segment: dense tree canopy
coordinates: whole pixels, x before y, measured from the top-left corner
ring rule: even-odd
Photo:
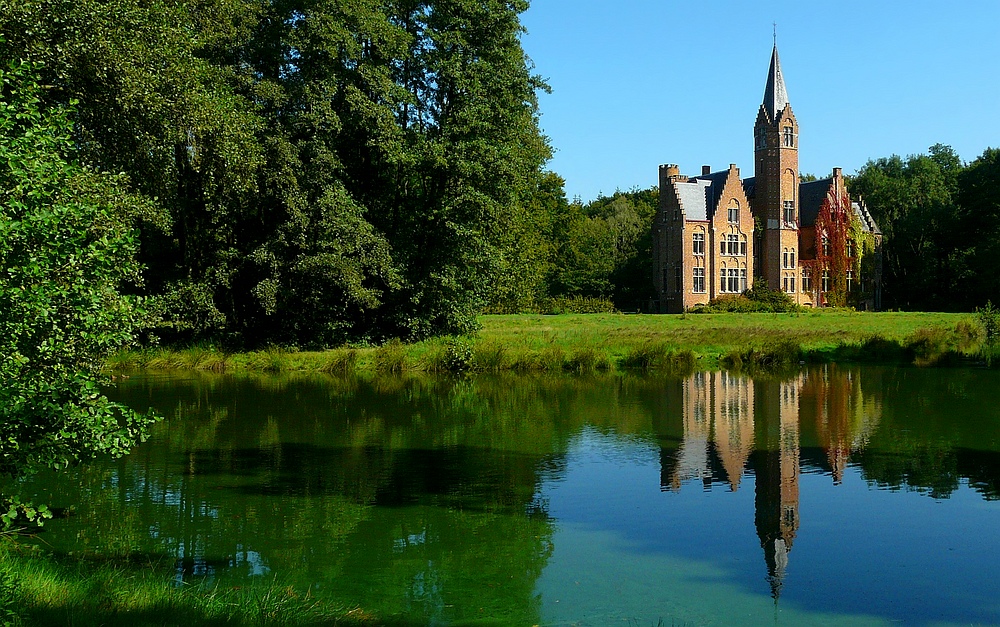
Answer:
[[[535,197],[550,150],[537,125],[536,91],[544,88],[521,50],[519,16],[528,6],[520,0],[269,1],[257,0],[141,1],[0,0],[0,28],[6,52],[44,63],[45,107],[78,100],[75,140],[85,163],[129,175],[134,191],[152,199],[164,218],[143,228],[140,258],[146,265],[144,292],[154,297],[158,333],[169,339],[226,338],[246,344],[330,345],[344,340],[470,331],[477,313],[491,301],[520,299],[538,289]]]
[[[851,181],[851,192],[861,193],[884,234],[884,303],[885,307],[915,310],[969,310],[1000,298],[1000,288],[992,278],[991,261],[995,259],[996,235],[1000,231],[998,150],[989,149],[967,166],[950,147],[938,144],[929,149],[928,154],[912,155],[904,159],[896,156],[869,161]]]

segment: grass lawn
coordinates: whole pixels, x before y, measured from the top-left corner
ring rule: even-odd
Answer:
[[[602,347],[618,358],[644,343],[664,343],[675,349],[689,349],[706,358],[715,359],[731,351],[780,340],[791,340],[808,351],[830,351],[842,344],[858,343],[865,338],[876,335],[891,341],[904,341],[920,329],[951,331],[962,322],[975,326],[974,316],[969,314],[888,312],[860,312],[837,310],[818,310],[799,314],[734,314],[649,315],[595,314],[550,316],[540,315],[505,315],[483,316],[481,336],[484,340],[494,340],[509,346],[521,346],[536,350],[553,345],[569,350],[582,346]]]
[[[749,351],[751,361],[772,359],[778,346],[783,359],[895,361],[904,360],[935,364],[938,355],[971,356],[979,347],[981,331],[973,314],[882,312],[857,312],[846,310],[820,310],[788,314],[739,314],[637,315],[628,314],[490,315],[481,317],[482,330],[470,338],[435,338],[410,344],[393,342],[380,347],[352,346],[317,352],[280,348],[232,354],[206,345],[182,349],[159,348],[126,352],[113,356],[107,364],[111,371],[192,369],[225,372],[288,372],[375,373],[412,371],[611,370],[622,368],[692,367],[711,368],[745,362]]]

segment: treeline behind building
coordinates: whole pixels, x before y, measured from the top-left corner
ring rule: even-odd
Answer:
[[[1000,150],[990,148],[972,162],[964,164],[950,147],[938,144],[931,147],[927,153],[903,157],[895,156],[869,161],[850,182],[851,193],[861,194],[883,232],[883,306],[889,308],[916,311],[971,311],[989,301],[1000,304],[1000,283],[997,279],[996,264],[1000,254]]]

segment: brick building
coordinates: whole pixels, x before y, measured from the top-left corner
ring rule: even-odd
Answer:
[[[742,179],[735,164],[717,173],[703,165],[701,176],[683,176],[675,164],[662,165],[659,170],[660,205],[653,226],[653,248],[658,297],[657,311],[676,314],[726,294],[738,294],[750,287],[755,279],[763,280],[772,289],[785,291],[798,304],[805,306],[850,305],[863,309],[880,308],[881,233],[861,199],[851,199],[840,168],[834,168],[831,178],[801,183],[798,168],[799,127],[788,98],[775,45],[772,54],[763,100],[754,126],[754,177]]]

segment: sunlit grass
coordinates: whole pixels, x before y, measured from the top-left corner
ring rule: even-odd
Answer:
[[[621,314],[509,315],[481,316],[482,330],[471,338],[438,338],[407,344],[394,341],[379,347],[351,346],[315,352],[274,347],[264,350],[230,354],[207,345],[174,350],[157,348],[112,355],[107,364],[112,371],[184,369],[219,372],[309,372],[345,375],[357,373],[396,375],[405,372],[600,371],[735,367],[748,363],[788,362],[790,354],[807,361],[882,361],[934,366],[961,360],[984,361],[980,326],[972,314],[885,312],[856,312],[848,310],[822,310],[783,314],[628,315]],[[469,349],[469,357],[456,358],[457,342]],[[778,346],[784,356],[773,354]]]
[[[236,588],[229,588],[187,584],[178,586],[172,582],[166,569],[157,564],[126,564],[107,562],[58,560],[39,551],[5,540],[0,548],[0,597],[9,602],[7,624],[97,626],[196,625],[361,625],[384,624],[358,608],[331,606],[313,597],[308,590],[303,592],[272,578]]]

